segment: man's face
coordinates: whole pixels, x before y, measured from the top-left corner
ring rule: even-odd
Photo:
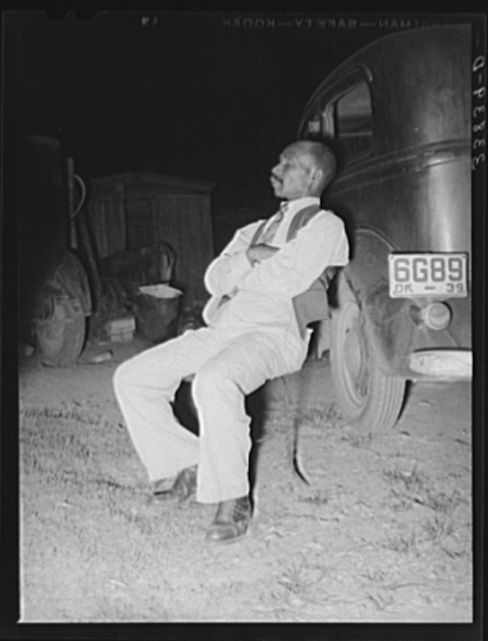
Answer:
[[[306,146],[302,143],[293,143],[284,150],[280,156],[278,164],[272,169],[270,181],[276,197],[287,200],[292,200],[313,195],[317,195],[314,190],[314,179],[316,168],[314,159],[309,152]]]

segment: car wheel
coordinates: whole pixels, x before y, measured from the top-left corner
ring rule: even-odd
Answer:
[[[347,292],[342,298],[340,306],[333,314],[331,328],[331,347],[330,352],[332,376],[338,403],[345,417],[362,433],[373,433],[389,429],[396,423],[402,407],[405,391],[405,379],[386,375],[381,369],[377,353],[367,331],[364,315],[354,295],[349,288]]]
[[[80,305],[66,301],[52,300],[53,309],[49,319],[38,321],[36,327],[37,346],[41,354],[41,360],[45,365],[63,367],[75,364],[83,349],[86,331],[86,322],[84,314],[80,310]]]

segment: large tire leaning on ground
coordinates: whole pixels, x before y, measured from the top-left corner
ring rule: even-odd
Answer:
[[[390,429],[395,425],[402,407],[405,391],[405,379],[387,375],[381,366],[378,352],[367,330],[366,319],[358,299],[344,278],[340,284],[338,309],[333,310],[331,328],[331,343],[330,352],[332,376],[338,403],[345,417],[361,434],[369,435]]]
[[[91,294],[87,274],[78,257],[72,251],[66,251],[62,261],[44,287],[40,295],[40,306],[35,325],[36,329],[37,347],[43,363],[50,366],[64,367],[75,365],[83,349],[87,332],[87,317],[91,312]]]
[[[48,320],[38,321],[36,328],[37,345],[40,352],[42,362],[46,365],[56,367],[67,367],[76,363],[82,351],[84,345],[86,332],[86,318],[77,301],[53,299],[52,315]]]

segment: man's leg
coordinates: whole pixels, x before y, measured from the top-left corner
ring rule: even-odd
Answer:
[[[183,469],[198,464],[199,448],[198,437],[179,424],[174,415],[171,403],[183,377],[193,373],[222,348],[222,342],[215,330],[205,329],[190,331],[177,338],[152,348],[121,364],[117,369],[114,376],[114,387],[116,396],[135,448],[148,473],[150,481],[173,476]]]
[[[288,346],[274,336],[260,331],[243,335],[229,342],[197,371],[192,388],[194,400],[198,411],[200,430],[200,454],[198,471],[197,500],[204,503],[215,503],[249,495],[248,467],[251,444],[249,429],[250,420],[245,411],[245,396],[256,390],[267,380],[299,369],[306,354],[304,349]]]

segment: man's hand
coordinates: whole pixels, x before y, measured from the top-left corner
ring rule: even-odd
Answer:
[[[250,247],[246,252],[246,256],[251,265],[262,262],[264,260],[266,260],[275,254],[279,249],[279,248],[264,244],[258,244]]]

